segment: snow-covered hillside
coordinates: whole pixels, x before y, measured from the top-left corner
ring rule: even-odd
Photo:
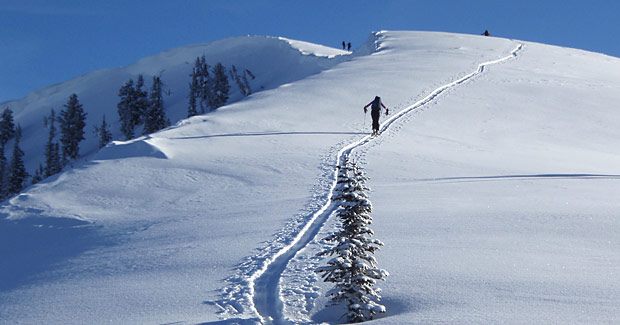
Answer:
[[[319,239],[334,228],[334,220],[318,213],[327,203],[338,152],[350,144],[363,143],[350,154],[361,161],[371,180],[375,235],[386,244],[376,257],[391,276],[380,285],[388,312],[375,323],[571,323],[618,323],[620,312],[620,243],[615,235],[620,229],[620,204],[613,199],[618,190],[619,141],[620,59],[593,53],[505,39],[431,32],[378,32],[356,56],[335,56],[344,53],[306,43],[275,38],[244,38],[170,52],[143,60],[126,69],[98,72],[11,103],[20,124],[40,128],[40,117],[77,89],[86,108],[105,96],[96,113],[114,115],[118,85],[133,75],[163,73],[163,79],[182,88],[169,98],[181,118],[185,113],[185,89],[192,58],[201,54],[251,69],[263,81],[266,90],[207,115],[190,118],[169,129],[136,140],[111,144],[76,168],[50,178],[3,204],[0,211],[0,323],[187,323],[216,322],[222,317],[232,322],[254,322],[272,317],[278,322],[337,322],[339,315],[324,307],[326,286],[318,281],[312,269],[321,262],[313,255],[322,248]],[[395,116],[384,123],[382,136],[368,139],[369,117],[365,120],[362,107],[379,94]],[[108,73],[109,96],[97,95],[95,76]],[[24,144],[34,153],[39,143]]]
[[[104,114],[111,125],[114,139],[123,139],[119,128],[117,108],[119,88],[130,78],[136,80],[138,75],[143,75],[149,88],[153,76],[161,76],[164,84],[164,101],[167,115],[173,123],[187,117],[187,112],[190,76],[196,57],[205,55],[206,62],[212,66],[219,62],[229,69],[233,65],[242,70],[249,69],[256,78],[250,82],[253,93],[274,88],[317,73],[338,63],[347,58],[350,52],[329,48],[319,45],[282,38],[253,36],[226,39],[206,44],[189,46],[170,50],[154,56],[148,57],[126,67],[98,71],[84,75],[69,81],[51,86],[34,92],[22,99],[0,104],[0,108],[10,107],[14,112],[16,123],[20,123],[23,130],[23,138],[22,145],[24,149],[27,169],[32,172],[40,163],[44,162],[43,151],[47,136],[47,132],[42,132],[44,117],[48,116],[52,108],[59,112],[67,102],[69,95],[76,93],[87,114],[86,140],[80,144],[80,154],[87,157],[98,150],[97,138],[93,131],[95,126],[99,126]],[[243,97],[234,82],[230,79],[231,87],[230,102],[238,101]]]

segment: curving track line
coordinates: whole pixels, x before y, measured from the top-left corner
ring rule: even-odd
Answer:
[[[336,184],[338,173],[336,166],[342,165],[346,161],[353,150],[368,143],[373,139],[372,135],[367,135],[359,140],[349,144],[338,151],[332,179],[333,179],[325,204],[314,214],[289,245],[283,248],[272,257],[256,272],[248,280],[250,291],[255,311],[259,317],[261,323],[271,323],[275,324],[290,323],[283,317],[283,305],[279,291],[279,280],[289,261],[315,237],[336,207],[331,198]],[[477,70],[459,79],[437,88],[424,98],[398,112],[380,125],[380,132],[385,131],[396,121],[405,115],[418,108],[427,104],[446,91],[470,80],[485,71],[486,66],[497,64],[515,58],[518,52],[523,48],[523,44],[519,44],[509,55],[496,60],[489,61],[479,64]]]

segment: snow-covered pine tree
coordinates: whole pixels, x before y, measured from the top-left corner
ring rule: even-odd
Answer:
[[[120,97],[120,101],[117,105],[117,111],[119,116],[120,128],[121,131],[127,140],[133,138],[134,134],[134,127],[135,127],[133,115],[133,108],[135,105],[135,93],[136,93],[133,79],[129,79],[119,90],[118,95]]]
[[[150,95],[149,101],[149,105],[145,116],[144,125],[144,133],[146,134],[155,132],[164,128],[169,125],[169,123],[165,113],[164,105],[162,95],[162,83],[160,77],[156,76],[153,79],[153,83]]]
[[[104,114],[102,118],[101,126],[95,127],[95,131],[97,135],[99,148],[103,148],[105,146],[111,141],[112,141],[112,135],[108,125],[106,121],[105,114]]]
[[[7,190],[9,194],[17,194],[23,189],[24,183],[28,175],[25,168],[23,158],[25,153],[20,149],[21,131],[21,127],[18,125],[16,129],[15,136],[15,140],[13,150],[13,154],[11,158],[11,162],[9,168],[9,176],[7,186]]]
[[[368,189],[365,184],[367,178],[358,166],[353,162],[347,161],[345,165],[340,167],[336,187],[332,198],[339,206],[336,213],[341,222],[341,229],[323,240],[334,245],[334,246],[318,254],[320,256],[335,256],[327,262],[327,265],[317,268],[316,272],[321,273],[324,281],[335,283],[335,287],[326,294],[334,305],[345,303],[347,308],[346,317],[351,322],[360,322],[371,319],[378,313],[382,313],[386,311],[385,307],[377,302],[382,298],[379,294],[381,290],[374,287],[377,280],[384,280],[388,275],[387,271],[378,268],[376,260],[373,255],[384,243],[371,237],[375,234],[369,227],[372,222],[371,214],[372,206],[366,193]]]
[[[56,133],[57,131],[55,126],[56,118],[55,111],[51,108],[50,116],[46,119],[46,123],[49,128],[48,137],[45,148],[45,159],[44,176],[48,177],[57,173],[62,170],[62,162],[60,158],[59,145],[56,139]]]
[[[134,100],[131,106],[132,118],[132,123],[134,127],[143,123],[145,113],[148,108],[148,93],[146,89],[144,89],[144,78],[142,74],[140,74],[137,79],[134,90]]]
[[[212,100],[210,103],[211,108],[216,109],[226,104],[229,97],[230,88],[225,68],[221,63],[217,63],[213,68],[213,87]]]
[[[62,147],[63,159],[76,159],[79,154],[79,143],[86,138],[84,138],[84,133],[86,114],[83,109],[76,94],[71,94],[66,105],[64,105],[65,109],[60,112],[59,120],[60,124],[60,130],[61,134],[60,141]]]
[[[15,132],[15,128],[14,123],[13,114],[12,110],[7,106],[3,111],[0,120],[0,143],[5,144],[14,136]]]

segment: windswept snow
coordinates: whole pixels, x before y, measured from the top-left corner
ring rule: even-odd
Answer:
[[[134,67],[93,73],[62,85],[53,86],[12,104],[22,125],[40,128],[40,116],[77,90],[86,107],[100,107],[90,115],[96,122],[104,111],[114,117],[117,86],[132,75],[160,71],[173,89],[169,102],[184,116],[187,79],[193,58],[203,53],[227,64],[247,65],[263,82],[266,90],[210,114],[187,119],[164,131],[127,142],[115,142],[69,171],[51,178],[4,203],[0,211],[0,323],[196,323],[228,318],[233,322],[259,321],[253,298],[265,292],[254,292],[253,282],[283,248],[293,245],[298,234],[327,200],[338,150],[365,139],[371,121],[363,119],[362,106],[379,94],[394,114],[424,102],[425,106],[390,122],[383,135],[351,153],[364,163],[371,180],[375,232],[387,245],[377,254],[381,267],[390,271],[390,279],[380,285],[388,313],[378,323],[440,322],[471,323],[504,322],[568,322],[613,323],[618,321],[620,256],[616,233],[620,230],[614,194],[618,192],[618,119],[614,106],[620,99],[620,60],[587,52],[527,43],[516,60],[493,66],[469,82],[457,83],[477,70],[480,63],[510,57],[517,43],[506,39],[427,32],[379,32],[363,47],[372,51],[351,56],[284,39],[249,37],[172,51],[139,61]],[[319,242],[311,240],[284,268],[279,290],[284,318],[294,322],[334,321],[334,311],[323,308],[324,287],[312,273]],[[442,86],[455,84],[429,100],[424,100]],[[110,85],[104,94],[91,89],[100,83]],[[321,232],[329,232],[334,223],[327,221]],[[30,151],[43,147],[32,141]]]
[[[290,44],[294,48],[298,49],[302,54],[307,55],[314,55],[316,56],[332,58],[343,55],[351,54],[352,52],[324,46],[322,45],[306,42],[297,40],[293,40],[281,37],[278,38]]]

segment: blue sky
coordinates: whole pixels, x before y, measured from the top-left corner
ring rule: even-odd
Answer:
[[[338,47],[342,40],[352,41],[354,47],[364,41],[371,31],[384,29],[401,30],[430,30],[478,34],[488,28],[494,35],[585,49],[620,57],[620,23],[618,19],[620,11],[620,1],[612,0],[575,1],[571,0],[521,0],[517,1],[489,0],[408,0],[315,0],[311,1],[291,0],[147,0],[0,0],[0,102],[21,97],[34,90],[98,69],[128,65],[145,56],[155,54],[167,49],[195,43],[203,43],[227,37],[251,34],[283,36]]]

